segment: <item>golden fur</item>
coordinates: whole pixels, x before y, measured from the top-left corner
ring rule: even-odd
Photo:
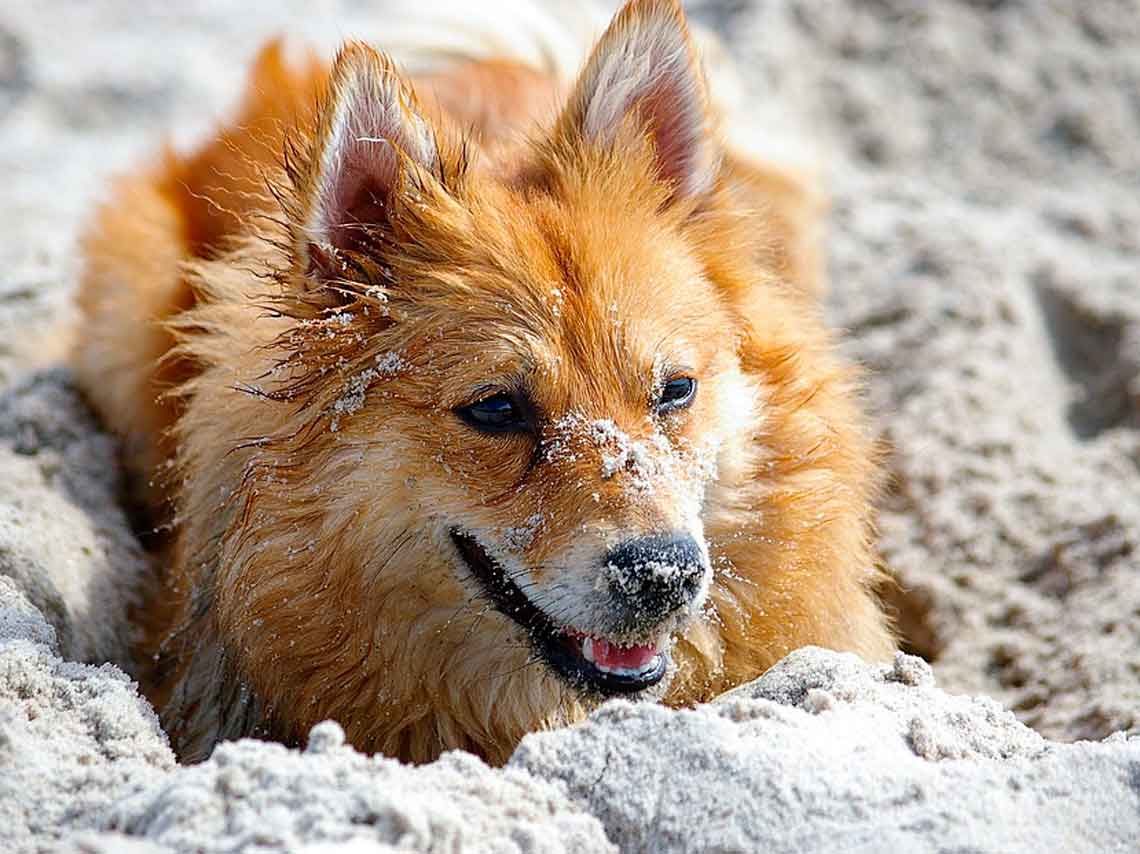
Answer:
[[[462,570],[447,531],[458,525],[491,538],[515,531],[510,558],[543,601],[570,607],[556,590],[588,582],[578,561],[622,533],[688,528],[702,533],[714,572],[703,608],[672,625],[674,670],[661,699],[675,707],[699,702],[757,676],[792,649],[811,643],[883,658],[895,645],[872,588],[878,581],[870,510],[878,479],[876,457],[855,400],[857,374],[837,357],[814,300],[821,288],[813,236],[821,206],[793,177],[723,149],[679,5],[667,0],[633,0],[616,18],[573,88],[506,59],[460,62],[417,80],[405,80],[382,54],[362,45],[345,46],[333,67],[288,68],[274,44],[262,52],[237,121],[200,150],[123,181],[87,236],[80,302],[84,319],[73,364],[102,418],[120,435],[141,502],[172,532],[156,549],[159,577],[143,618],[151,634],[145,685],[183,759],[202,759],[219,739],[255,735],[296,743],[322,718],[337,719],[356,747],[419,762],[460,747],[502,763],[525,732],[580,719],[594,702],[535,661],[524,631],[490,604]],[[544,415],[537,435],[481,435],[455,416],[480,390],[522,376]],[[685,367],[700,383],[690,409],[654,420],[646,403],[668,365]],[[345,205],[370,216],[346,225]],[[630,59],[653,55],[659,75]],[[353,181],[370,169],[365,197]],[[613,435],[580,428],[612,424]]]

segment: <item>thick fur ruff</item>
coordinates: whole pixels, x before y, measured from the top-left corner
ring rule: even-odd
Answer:
[[[92,402],[121,437],[139,500],[167,535],[155,543],[158,577],[142,617],[149,630],[147,690],[183,759],[201,759],[221,740],[253,734],[297,744],[320,719],[337,719],[356,747],[419,762],[460,747],[502,763],[526,732],[579,720],[599,698],[572,687],[537,658],[524,628],[494,607],[457,555],[452,531],[472,532],[557,623],[595,625],[596,554],[627,533],[686,530],[699,540],[712,572],[693,609],[669,622],[673,665],[653,697],[676,707],[702,701],[755,677],[797,646],[816,644],[879,659],[894,650],[893,636],[873,592],[881,577],[871,542],[878,462],[856,402],[857,375],[835,355],[815,302],[821,287],[814,238],[821,205],[795,177],[726,148],[679,5],[665,0],[632,0],[602,37],[576,84],[509,58],[458,59],[407,80],[381,52],[349,44],[332,65],[287,66],[275,44],[262,51],[236,122],[201,149],[124,180],[87,235],[76,370]],[[524,387],[537,413],[531,433],[482,434],[455,414],[490,389]],[[697,395],[683,412],[656,417],[647,403],[678,370],[697,379]]]

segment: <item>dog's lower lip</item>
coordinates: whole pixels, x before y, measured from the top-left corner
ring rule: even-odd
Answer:
[[[550,668],[578,688],[606,695],[634,693],[648,689],[660,682],[668,668],[669,656],[663,643],[624,646],[572,629],[560,628],[542,611],[534,605],[471,534],[454,528],[451,538],[468,569],[500,612],[517,622],[527,633],[536,651]]]

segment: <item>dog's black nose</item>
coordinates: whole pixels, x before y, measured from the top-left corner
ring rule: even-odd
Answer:
[[[648,626],[660,621],[674,611],[690,603],[699,591],[706,566],[702,551],[696,541],[689,535],[664,534],[643,537],[628,541],[613,548],[606,556],[604,574],[614,597],[626,611],[632,624]]]

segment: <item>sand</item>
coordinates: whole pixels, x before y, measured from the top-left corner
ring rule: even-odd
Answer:
[[[63,662],[55,653],[55,633],[9,581],[0,578],[0,841],[14,851],[122,852],[343,851],[376,852],[539,852],[826,851],[1036,851],[1051,845],[1063,851],[1126,851],[1140,833],[1140,739],[1118,734],[1101,743],[1061,744],[1047,741],[990,698],[953,697],[937,688],[927,663],[901,653],[893,664],[872,667],[849,655],[810,648],[794,653],[758,680],[696,710],[676,712],[652,704],[612,701],[576,728],[527,736],[504,770],[494,769],[459,751],[419,768],[360,754],[344,744],[343,730],[331,721],[314,727],[305,751],[249,740],[224,745],[200,765],[177,768],[153,713],[118,668]]]
[[[895,599],[910,650],[931,661],[934,675],[912,657],[878,670],[823,651],[798,652],[759,681],[708,707],[684,713],[614,702],[577,729],[528,737],[504,772],[459,755],[417,770],[354,754],[326,724],[305,753],[250,742],[228,746],[197,768],[176,768],[152,712],[125,677],[129,603],[144,562],[122,508],[114,445],[88,414],[60,363],[66,347],[79,227],[110,178],[171,133],[178,144],[194,139],[231,105],[249,58],[266,35],[283,32],[328,51],[340,37],[381,35],[379,4],[340,2],[137,4],[16,1],[0,15],[0,515],[0,850],[145,851],[538,851],[1131,850],[1140,836],[1140,738],[1140,651],[1140,123],[1140,3],[791,1],[693,3],[693,16],[717,32],[741,68],[742,125],[764,149],[817,170],[831,197],[829,320],[847,330],[846,351],[869,368],[867,401],[890,448],[892,483],[881,518],[883,552],[906,590]]]

